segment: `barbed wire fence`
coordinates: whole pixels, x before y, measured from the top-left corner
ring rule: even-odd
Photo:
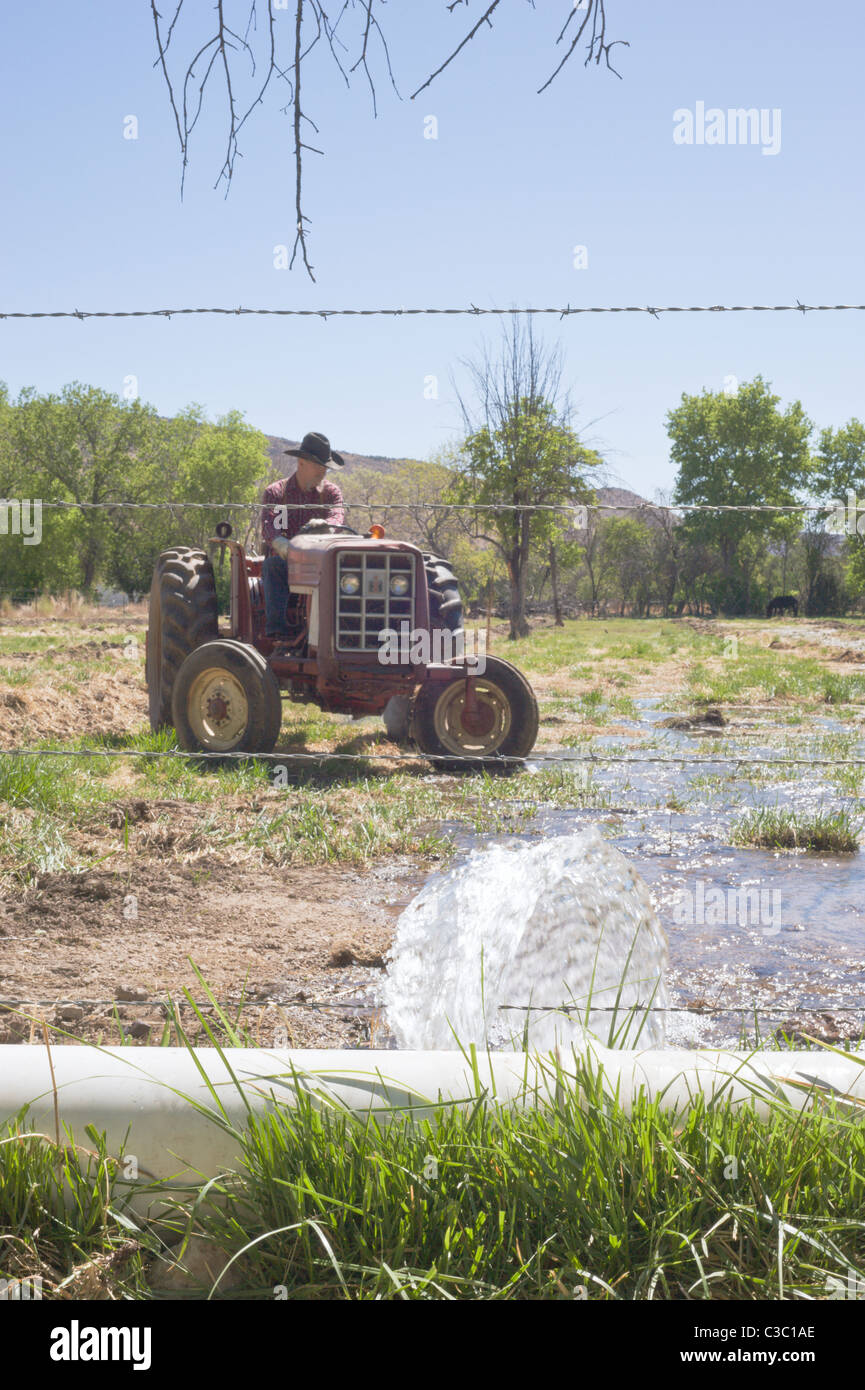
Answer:
[[[497,316],[504,317],[527,316],[557,316],[561,319],[586,314],[641,314],[656,318],[663,314],[696,313],[717,313],[826,312],[865,311],[865,303],[808,304],[796,299],[794,303],[735,305],[660,305],[582,306],[569,304],[550,307],[484,307],[473,304],[450,307],[348,307],[326,308],[272,307],[185,307],[119,310],[88,310],[72,309],[56,310],[0,311],[0,320],[76,319],[80,320],[154,317],[169,319],[176,317],[202,315],[318,318],[324,320],[335,317]]]

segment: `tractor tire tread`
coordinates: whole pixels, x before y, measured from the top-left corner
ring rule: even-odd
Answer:
[[[151,591],[147,639],[146,676],[148,686],[150,721],[153,731],[173,727],[171,704],[173,688],[180,667],[187,656],[200,645],[218,637],[218,610],[213,569],[209,558],[203,550],[177,546],[161,553],[156,563]]]

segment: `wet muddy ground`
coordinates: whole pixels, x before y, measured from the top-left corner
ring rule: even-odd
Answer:
[[[684,662],[674,657],[634,666],[630,708],[615,706],[615,684],[599,685],[599,676],[543,668],[529,673],[541,701],[540,760],[502,786],[502,836],[565,835],[594,822],[638,868],[653,894],[670,942],[671,1013],[667,1031],[671,1045],[724,1044],[785,1032],[840,1041],[865,1034],[865,866],[861,855],[732,848],[731,825],[749,805],[862,811],[861,781],[840,775],[865,756],[865,708],[821,708],[802,721],[794,700],[722,704],[717,726],[683,694]],[[202,1029],[185,989],[212,1025],[216,1016],[201,979],[247,1037],[268,1046],[387,1046],[387,1025],[378,1007],[379,988],[397,916],[436,865],[435,855],[404,853],[375,856],[368,864],[267,864],[238,850],[208,852],[210,808],[179,798],[129,799],[125,763],[116,764],[117,811],[82,812],[74,827],[82,857],[73,871],[48,865],[22,885],[8,878],[0,897],[0,1041],[36,1041],[45,1023],[62,1030],[56,1040],[159,1042],[173,1007],[194,1035]],[[118,741],[141,735],[146,709],[142,667],[145,616],[131,611],[120,620],[69,631],[61,622],[12,620],[0,624],[0,702],[4,711],[2,748],[102,734]],[[865,658],[865,624],[795,623],[769,625],[755,637],[764,651],[818,659],[829,672],[860,672]],[[524,795],[532,779],[559,762],[564,771],[589,754],[679,759],[670,762],[597,764],[573,805]],[[436,823],[460,856],[497,836],[445,816]],[[6,845],[33,825],[34,812],[0,803],[0,824]],[[310,725],[302,747],[326,748],[330,732]],[[811,759],[811,767],[755,767],[753,760]],[[247,817],[258,808],[248,797],[222,808]],[[117,852],[118,828],[133,825],[135,841]],[[421,768],[423,785],[436,788],[448,782]],[[585,701],[577,714],[567,704],[571,697]],[[587,648],[598,663],[606,648]]]

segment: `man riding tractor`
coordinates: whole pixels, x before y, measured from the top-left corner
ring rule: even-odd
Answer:
[[[328,521],[337,526],[344,523],[344,503],[340,488],[325,476],[329,467],[344,467],[344,458],[331,450],[329,440],[322,433],[310,432],[305,435],[299,448],[284,451],[298,460],[295,473],[271,484],[264,490],[261,520],[264,559],[261,574],[266,614],[265,636],[278,639],[272,655],[283,655],[287,640],[293,635],[287,619],[290,596],[287,564],[290,540],[314,520]]]
[[[151,588],[146,670],[152,729],[174,727],[181,748],[215,754],[270,753],[279,737],[283,698],[314,702],[322,709],[355,716],[382,714],[391,738],[410,741],[440,767],[506,765],[529,755],[538,733],[538,709],[531,687],[517,669],[501,658],[469,654],[462,627],[462,607],[457,582],[448,562],[407,542],[388,538],[379,524],[362,536],[344,524],[342,491],[324,477],[328,468],[345,464],[322,434],[310,433],[291,455],[298,458],[297,472],[268,486],[263,495],[264,557],[247,553],[225,521],[218,523],[211,544],[227,548],[231,556],[230,609],[227,625],[219,623],[213,565],[206,551],[177,546],[159,555]]]

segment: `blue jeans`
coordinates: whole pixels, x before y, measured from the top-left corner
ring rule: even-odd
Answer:
[[[268,555],[264,560],[262,568],[262,581],[265,604],[265,635],[269,637],[288,638],[291,634],[286,621],[286,611],[289,594],[287,565],[285,560],[276,555]]]

